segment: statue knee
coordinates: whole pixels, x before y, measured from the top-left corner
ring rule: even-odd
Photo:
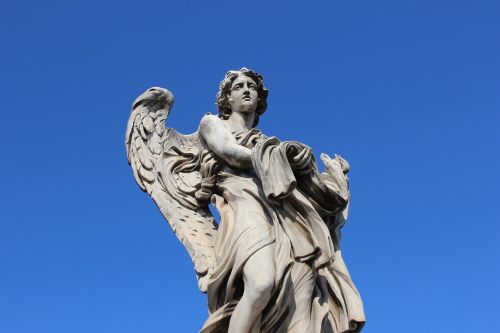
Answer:
[[[271,295],[272,290],[274,286],[274,276],[265,277],[263,276],[256,276],[248,282],[245,286],[245,292],[249,298],[253,300],[256,304],[254,305],[258,306],[261,302],[262,307],[266,305]]]

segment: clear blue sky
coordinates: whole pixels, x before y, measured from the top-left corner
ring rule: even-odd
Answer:
[[[169,123],[184,133],[195,131],[204,112],[215,112],[214,97],[225,71],[245,66],[263,73],[270,92],[268,112],[261,118],[260,127],[267,134],[308,143],[318,156],[320,152],[339,153],[351,162],[352,204],[350,218],[344,230],[344,256],[364,300],[368,333],[467,332],[500,332],[500,236],[500,2],[471,0],[373,1],[339,0],[301,2],[245,1],[159,1],[150,2],[42,1],[3,1],[0,5],[0,78],[1,110],[0,138],[2,142],[0,232],[0,331],[8,333],[151,332],[197,332],[206,318],[205,295],[198,292],[191,261],[150,198],[138,189],[125,158],[124,134],[132,100],[151,85],[169,88],[177,98]]]

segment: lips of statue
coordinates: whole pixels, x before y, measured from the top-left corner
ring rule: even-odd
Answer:
[[[239,112],[248,113],[255,112],[258,102],[258,98],[257,85],[253,79],[241,73],[233,82],[231,89],[231,93],[229,97],[229,103],[231,107],[232,112]]]

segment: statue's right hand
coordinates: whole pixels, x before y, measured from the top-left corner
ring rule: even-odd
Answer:
[[[308,147],[294,145],[289,148],[289,160],[291,165],[293,169],[298,171],[301,174],[305,174],[311,171],[312,167],[312,150]]]

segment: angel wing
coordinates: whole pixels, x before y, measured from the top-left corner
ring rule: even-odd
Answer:
[[[126,147],[128,161],[132,168],[136,180],[141,189],[150,195],[172,228],[175,234],[185,247],[193,260],[200,290],[206,293],[206,284],[215,261],[214,248],[214,242],[217,226],[213,217],[208,208],[208,200],[194,194],[200,190],[201,182],[200,170],[202,145],[197,132],[190,135],[184,135],[171,128],[164,127],[174,101],[174,96],[170,91],[157,87],[152,87],[143,93],[134,101],[126,132]]]

